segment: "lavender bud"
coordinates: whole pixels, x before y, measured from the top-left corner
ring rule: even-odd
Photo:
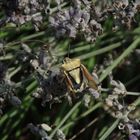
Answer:
[[[90,1],[88,0],[82,0],[82,1],[87,7],[90,3]]]
[[[35,92],[31,95],[35,98],[36,98],[40,99],[41,97],[41,95],[39,93]]]
[[[27,128],[31,130],[30,131],[34,134],[37,135],[39,131],[39,128],[35,126],[31,123],[27,125]]]
[[[91,100],[91,96],[87,94],[86,93],[83,97],[83,100],[85,107],[89,107],[89,104]]]
[[[47,138],[48,136],[48,135],[43,129],[39,129],[39,134],[41,137],[42,138]]]
[[[96,99],[99,98],[100,95],[98,91],[92,88],[89,88],[89,91],[92,96]]]
[[[135,3],[138,5],[140,5],[140,1],[139,0],[135,0]]]
[[[59,129],[58,129],[56,133],[56,136],[58,140],[66,140],[65,134]]]
[[[31,53],[31,49],[30,48],[27,44],[23,43],[21,43],[21,48],[23,48],[27,53]]]
[[[13,106],[18,107],[20,104],[21,106],[21,101],[18,97],[14,96],[13,96],[9,98],[9,101]]]
[[[80,23],[82,15],[82,10],[78,9],[75,9],[74,18],[73,16],[74,20],[74,22],[75,20],[77,24]]]
[[[140,137],[140,131],[139,129],[136,133],[135,131],[135,135],[138,137]]]
[[[123,83],[119,81],[118,82],[118,88],[123,91],[126,91],[126,89]]]
[[[129,140],[138,140],[138,139],[135,135],[131,134],[129,137]]]
[[[90,20],[90,14],[88,12],[84,11],[83,12],[82,17],[84,20],[86,26],[89,22]]]
[[[75,12],[74,8],[72,7],[69,8],[69,13],[70,17],[73,17]]]
[[[35,59],[33,60],[30,61],[30,62],[32,66],[36,69],[40,68],[39,67],[39,62]]]
[[[58,23],[57,23],[55,18],[53,17],[49,17],[49,20],[50,24],[56,28],[58,25]]]
[[[48,132],[52,130],[52,128],[48,125],[44,123],[39,125],[42,129],[43,129]]]
[[[42,140],[50,140],[50,138],[49,138],[47,133],[45,131],[41,126],[42,125],[38,125],[36,126],[31,123],[29,124],[28,124],[27,128],[30,129],[31,132],[36,135],[40,136]]]
[[[129,3],[129,1],[127,0],[122,0],[122,7],[125,7],[123,6],[127,7]]]
[[[76,28],[69,24],[69,25],[66,26],[68,30],[69,34],[69,37],[75,38],[76,36]]]
[[[79,0],[72,0],[72,1],[74,5],[74,7],[80,8],[81,6],[81,1]]]
[[[67,30],[66,32],[66,29],[62,28],[59,28],[56,33],[56,37],[58,37],[58,38],[66,34]]]

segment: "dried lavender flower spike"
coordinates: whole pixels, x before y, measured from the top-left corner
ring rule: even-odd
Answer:
[[[131,134],[129,137],[129,140],[138,140],[138,139],[135,135]]]
[[[17,107],[21,105],[21,101],[18,97],[14,96],[13,96],[9,98],[9,102],[14,106]]]

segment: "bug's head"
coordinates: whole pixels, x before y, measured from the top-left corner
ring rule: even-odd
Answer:
[[[71,62],[73,60],[67,57],[65,58],[64,58],[63,62],[64,64],[67,63]]]
[[[74,69],[79,68],[81,64],[80,59],[71,59],[67,57],[63,60],[63,63],[61,67],[62,69],[66,71],[70,71]]]

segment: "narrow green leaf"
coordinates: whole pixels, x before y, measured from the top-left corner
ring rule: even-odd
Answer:
[[[117,126],[120,120],[121,119],[117,119],[112,125],[103,135],[99,140],[106,140],[106,139],[113,131]]]
[[[126,57],[137,47],[138,47],[138,44],[140,44],[140,38],[137,38],[123,53],[113,62],[111,66],[110,66],[106,69],[104,71],[101,75],[99,81],[102,82],[113,69]]]
[[[50,136],[51,139],[55,134],[57,130],[61,127],[72,114],[76,109],[80,106],[81,102],[79,102],[74,105],[74,106],[67,114],[60,123],[53,131]]]

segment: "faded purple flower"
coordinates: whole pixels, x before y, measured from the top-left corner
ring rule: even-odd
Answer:
[[[17,96],[13,96],[9,98],[9,102],[14,106],[17,107],[21,105],[21,101]]]
[[[51,137],[50,139],[47,133],[43,128],[44,127],[40,127],[40,125],[35,126],[35,125],[31,123],[29,124],[28,124],[27,128],[35,135],[40,136],[42,140],[51,140]]]
[[[99,98],[100,95],[98,91],[92,88],[89,88],[89,91],[92,96],[96,99]]]
[[[80,34],[84,36],[86,40],[90,41],[94,41],[98,35],[99,36],[102,32],[102,29],[101,24],[94,20],[94,19],[93,20],[90,12],[91,8],[90,10],[91,3],[89,2],[88,1],[89,5],[86,5],[87,1],[82,1],[76,0],[78,1],[73,1],[71,2],[75,5],[68,8],[60,11],[53,15],[53,17],[50,17],[50,23],[51,27],[55,29],[57,37],[61,37],[65,36],[75,38]],[[81,7],[81,5],[84,5],[84,8]],[[94,21],[94,24],[93,22]]]
[[[131,134],[129,137],[129,140],[138,140],[138,139],[135,135]]]

